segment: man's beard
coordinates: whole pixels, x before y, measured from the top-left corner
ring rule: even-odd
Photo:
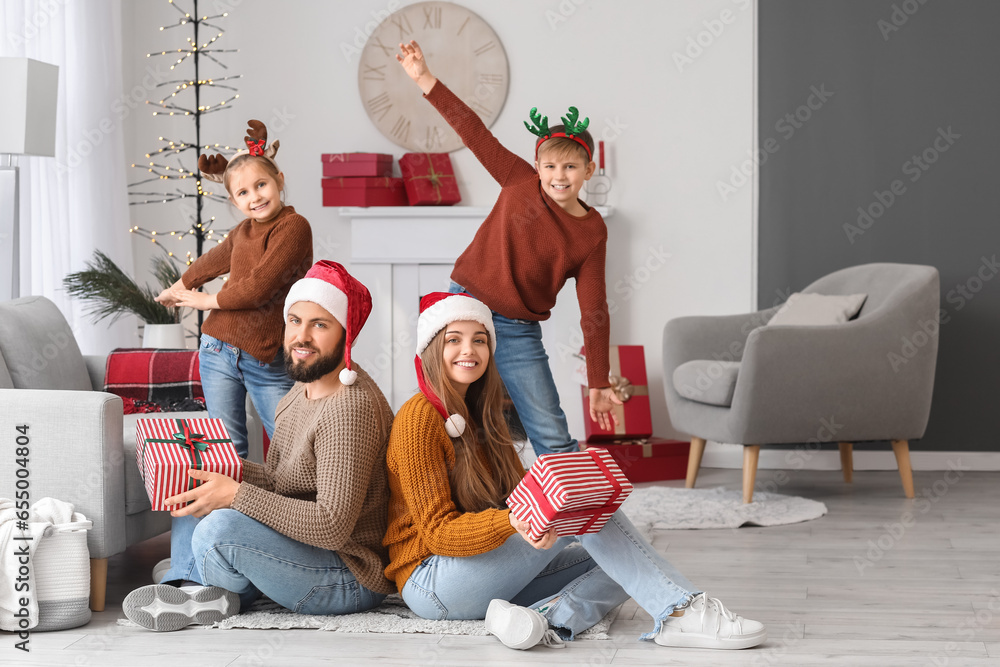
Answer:
[[[285,349],[284,362],[286,371],[290,378],[298,382],[310,383],[318,380],[337,369],[343,361],[346,337],[343,337],[331,354],[318,356],[315,361],[309,363],[297,362],[292,355],[291,347]],[[299,345],[313,351],[318,352],[316,348],[311,346]]]

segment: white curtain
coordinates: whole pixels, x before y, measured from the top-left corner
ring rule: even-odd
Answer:
[[[43,295],[54,301],[66,317],[84,354],[103,354],[118,346],[138,346],[136,318],[129,316],[110,326],[106,321],[96,324],[85,313],[85,305],[68,297],[61,284],[67,273],[82,270],[96,248],[103,251],[128,273],[133,273],[124,145],[121,109],[122,73],[121,5],[119,0],[0,0],[0,56],[28,57],[60,66],[55,157],[21,157],[21,295]]]

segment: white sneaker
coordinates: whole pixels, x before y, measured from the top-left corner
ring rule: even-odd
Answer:
[[[171,566],[171,562],[170,558],[166,558],[157,563],[152,570],[152,579],[154,584],[160,584],[162,581],[164,576],[169,570]]]
[[[529,649],[540,644],[552,648],[564,648],[564,643],[554,630],[550,628],[544,616],[536,610],[518,606],[501,599],[495,599],[490,602],[485,619],[486,630],[497,637],[507,647],[520,650]]]
[[[765,641],[767,636],[765,627],[762,623],[744,618],[726,609],[719,600],[702,593],[693,598],[687,607],[683,608],[683,616],[669,616],[663,622],[653,641],[662,646],[725,649],[743,649],[758,645]]]
[[[128,619],[145,628],[155,631],[174,631],[193,624],[211,624],[237,614],[240,609],[240,601],[237,594],[219,587],[205,586],[180,588],[161,584],[144,586],[129,593],[122,603],[123,611]]]

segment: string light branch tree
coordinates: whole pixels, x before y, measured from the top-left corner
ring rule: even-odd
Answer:
[[[189,265],[204,253],[206,242],[221,243],[229,232],[212,229],[216,216],[207,217],[206,205],[211,202],[226,203],[226,195],[204,190],[198,163],[203,152],[236,152],[230,146],[203,144],[201,138],[201,120],[204,115],[230,108],[239,97],[237,90],[231,83],[242,75],[207,76],[205,69],[221,69],[223,74],[229,67],[219,58],[220,54],[235,53],[239,49],[221,49],[214,45],[226,32],[214,22],[228,17],[228,12],[212,15],[201,15],[198,10],[199,0],[193,0],[192,11],[186,11],[174,0],[167,1],[181,16],[175,24],[160,26],[160,31],[181,29],[191,31],[184,46],[175,50],[149,53],[146,58],[174,58],[170,71],[194,70],[191,76],[160,82],[153,90],[167,88],[170,92],[157,100],[147,100],[146,104],[154,107],[153,116],[183,116],[193,120],[193,138],[181,140],[160,136],[157,148],[145,154],[148,163],[130,165],[145,172],[144,178],[129,184],[130,205],[137,206],[181,202],[187,228],[162,231],[134,224],[129,228],[130,232],[148,239],[155,244],[175,263]],[[195,252],[187,251],[183,259],[161,242],[169,237],[179,241],[192,236],[195,241]],[[200,331],[203,313],[198,311],[198,326]]]

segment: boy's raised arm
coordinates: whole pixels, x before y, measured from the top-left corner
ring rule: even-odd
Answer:
[[[514,180],[536,177],[534,168],[527,162],[503,146],[488,129],[477,114],[442,84],[434,90],[438,80],[430,72],[421,49],[414,40],[407,44],[399,43],[400,53],[395,56],[406,72],[417,84],[430,101],[497,182],[503,186]]]

